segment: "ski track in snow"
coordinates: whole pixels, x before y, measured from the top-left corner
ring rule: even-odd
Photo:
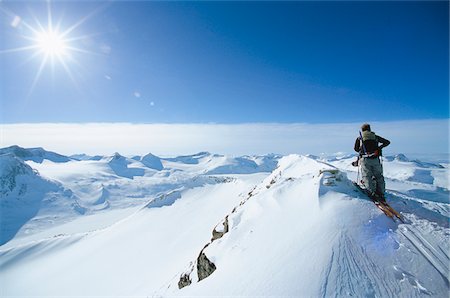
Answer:
[[[449,283],[449,276],[448,278],[450,260],[448,255],[444,252],[439,245],[439,250],[437,249],[424,238],[418,230],[411,225],[403,227],[400,231],[422,255],[441,275],[448,287]]]
[[[0,279],[3,285],[2,295],[77,296],[117,295],[154,296],[242,295],[246,296],[397,297],[447,296],[449,291],[449,223],[448,178],[448,166],[408,160],[405,156],[389,158],[385,161],[388,202],[407,219],[404,224],[387,218],[362,194],[355,189],[347,177],[356,178],[356,169],[351,166],[352,156],[326,158],[296,156],[239,157],[233,158],[203,152],[195,155],[164,159],[153,156],[127,158],[119,155],[76,161],[53,153],[49,156],[57,162],[46,161],[44,149],[30,152],[20,151],[31,160],[26,163],[39,170],[45,179],[53,179],[66,196],[71,195],[87,212],[68,215],[66,204],[58,205],[59,197],[20,227],[16,235],[0,248]],[[200,283],[197,278],[197,256],[201,250],[218,268]],[[179,290],[178,281],[183,272],[188,272],[193,284]],[[59,213],[54,222],[39,220],[51,216],[53,205]],[[220,239],[210,241],[213,228],[224,234]],[[21,196],[16,192],[8,197],[8,203]],[[65,278],[59,274],[69,268]],[[96,282],[94,276],[102,276],[102,280]],[[172,254],[166,263],[162,258],[168,257],[167,253]],[[34,152],[39,152],[39,158],[33,157]],[[224,231],[224,219],[229,227]],[[27,181],[24,175],[18,181]],[[86,286],[80,288],[78,282]]]
[[[386,282],[383,273],[364,251],[359,244],[354,242],[350,237],[343,233],[339,239],[338,243],[333,249],[329,271],[324,286],[323,297],[335,295],[336,297],[349,296],[357,296],[371,297],[391,295],[396,292],[393,284]],[[378,283],[373,282],[378,280]],[[364,291],[361,293],[361,288]]]

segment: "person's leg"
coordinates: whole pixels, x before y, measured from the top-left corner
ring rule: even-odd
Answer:
[[[361,167],[362,181],[366,189],[369,193],[374,193],[376,189],[375,181],[372,179],[373,175],[372,170],[370,159],[365,158],[361,158],[360,161]]]
[[[373,162],[372,168],[373,176],[375,177],[376,185],[376,189],[375,187],[376,192],[380,197],[384,198],[385,188],[385,181],[383,175],[383,171],[382,166],[379,160],[378,159],[374,159],[374,164]]]

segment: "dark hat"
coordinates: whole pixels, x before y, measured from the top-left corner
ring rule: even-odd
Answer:
[[[363,124],[361,127],[362,131],[371,131],[371,128],[369,124],[367,123]]]

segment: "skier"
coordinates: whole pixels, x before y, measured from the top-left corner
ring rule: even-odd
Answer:
[[[382,165],[380,161],[380,157],[382,154],[382,149],[390,144],[390,141],[378,136],[373,132],[372,132],[369,124],[365,123],[361,127],[362,132],[355,142],[354,149],[355,151],[359,152],[359,163],[361,167],[362,178],[362,182],[372,198],[385,202],[385,181],[384,181]]]

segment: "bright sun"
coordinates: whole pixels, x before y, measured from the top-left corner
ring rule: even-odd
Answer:
[[[75,53],[92,53],[76,46],[78,41],[89,38],[89,36],[73,36],[73,32],[86,21],[89,17],[93,16],[95,12],[92,13],[79,20],[73,25],[63,29],[61,24],[63,21],[61,17],[58,23],[53,23],[52,11],[50,5],[50,1],[47,2],[47,22],[42,22],[35,16],[33,16],[34,24],[30,23],[13,12],[6,12],[12,19],[11,27],[21,30],[19,36],[29,42],[27,45],[20,47],[3,50],[0,50],[0,54],[25,51],[29,51],[33,52],[29,60],[37,58],[41,60],[31,87],[30,95],[39,79],[48,65],[52,71],[56,71],[56,64],[62,67],[75,85],[77,85],[75,78],[71,69],[71,65],[79,65]]]
[[[44,31],[37,33],[35,39],[37,47],[41,52],[50,57],[54,56],[61,57],[68,53],[68,46],[63,36],[56,32],[52,30],[47,30],[49,31]]]

